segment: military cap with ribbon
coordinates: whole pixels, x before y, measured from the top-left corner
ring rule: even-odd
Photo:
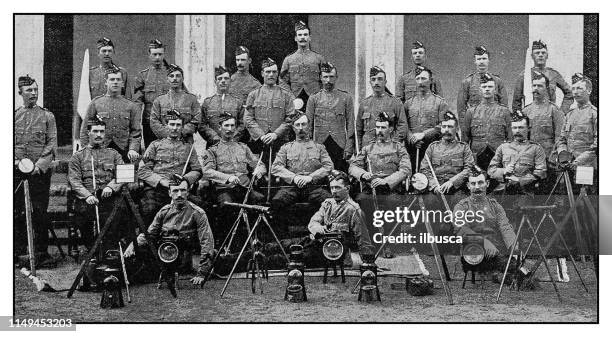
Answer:
[[[229,71],[222,65],[218,65],[214,70],[215,78],[220,75],[221,75],[225,73],[229,73]]]
[[[542,79],[543,78],[547,79],[546,75],[543,73],[536,70],[533,71],[532,80]]]
[[[237,119],[232,114],[226,111],[223,111],[219,116],[219,124],[221,124],[226,121],[230,119]]]
[[[488,73],[485,73],[480,76],[480,83],[486,83],[490,81],[494,81],[494,79],[492,75]]]
[[[102,38],[98,40],[96,45],[98,49],[99,49],[106,46],[110,46],[114,48],[114,44],[113,43],[110,39],[106,37],[102,37]]]
[[[240,55],[245,53],[250,55],[249,49],[244,46],[238,46],[235,51],[235,56]]]
[[[423,44],[423,43],[418,40],[415,40],[412,44],[412,49],[418,49],[423,48],[423,49],[425,48]]]
[[[474,55],[480,55],[489,54],[489,52],[485,46],[481,45],[475,47]]]
[[[306,113],[299,110],[294,110],[294,112],[287,115],[287,116],[286,120],[290,123],[292,124],[293,123],[303,116],[307,116]]]
[[[532,44],[532,50],[541,49],[547,49],[547,45],[543,42],[540,40],[536,41],[533,41]]]
[[[426,67],[418,65],[415,70],[415,75],[418,75],[425,71],[429,73],[430,77],[433,75],[432,70]]]
[[[457,116],[456,118],[455,114],[450,111],[446,111],[443,116],[443,120],[446,121],[453,120],[457,121]]]
[[[471,169],[470,172],[470,176],[475,177],[476,177],[482,174],[485,176],[485,180],[487,177],[487,175],[485,170],[481,169],[478,165],[474,165]]]
[[[177,65],[172,63],[167,66],[167,73],[168,75],[172,73],[173,72],[178,71],[182,73],[180,74],[183,74],[183,70]]]
[[[151,49],[163,48],[164,46],[162,42],[157,39],[156,39],[149,41],[148,47]]]
[[[320,65],[320,71],[323,72],[329,72],[327,73],[334,71],[332,70],[337,68],[330,62],[325,62]]]
[[[309,29],[305,22],[304,22],[300,20],[296,23],[295,24],[295,30],[296,32],[300,30]]]
[[[18,87],[27,86],[28,86],[32,85],[35,81],[35,79],[31,78],[28,73],[24,76],[20,76],[18,79]]]
[[[374,66],[370,68],[370,77],[375,76],[380,73],[384,73],[386,74],[384,70],[381,68],[377,66]]]
[[[105,69],[105,75],[112,74],[120,73],[121,71],[121,69],[117,66],[115,64],[111,64],[110,66]]]
[[[92,116],[92,117],[88,119],[87,124],[88,127],[102,125],[106,126],[106,124],[102,117],[100,116],[97,113]]]
[[[590,79],[586,76],[580,73],[575,73],[572,77],[572,84],[574,84],[581,81],[590,81]]]
[[[268,58],[262,61],[262,69],[276,65],[278,64],[273,60],[270,58]]]
[[[167,121],[172,120],[180,119],[181,117],[180,112],[175,109],[170,109],[172,110],[167,111],[165,117]]]
[[[528,121],[529,121],[529,118],[520,110],[515,110],[511,115],[511,122],[519,122],[524,119]]]
[[[384,112],[380,112],[375,120],[377,122],[387,122],[391,123],[392,120],[388,113],[383,111]]]

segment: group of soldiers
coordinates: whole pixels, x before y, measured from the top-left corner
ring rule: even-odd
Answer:
[[[332,229],[352,234],[362,248],[371,246],[359,203],[369,196],[397,195],[413,191],[409,178],[418,171],[429,177],[426,191],[438,194],[468,196],[454,207],[476,207],[486,192],[490,179],[506,187],[507,193],[549,193],[557,153],[569,150],[575,165],[597,165],[597,108],[590,103],[592,81],[582,74],[573,75],[570,87],[555,69],[546,67],[547,47],[542,41],[533,41],[531,79],[533,102],[525,106],[523,73],[517,80],[510,109],[503,79],[489,72],[489,50],[479,45],[474,52],[476,71],[462,80],[455,113],[449,110],[437,74],[425,65],[427,48],[417,40],[412,46],[413,70],[399,76],[394,97],[388,89],[386,71],[375,65],[369,71],[369,81],[373,94],[360,101],[355,115],[352,95],[335,87],[339,70],[310,48],[310,29],[301,21],[295,25],[296,51],[284,59],[281,66],[268,57],[262,63],[263,84],[250,74],[251,54],[245,45],[235,48],[236,73],[232,74],[225,66],[214,67],[215,93],[200,103],[184,84],[183,69],[164,60],[165,44],[153,39],[148,46],[150,65],[130,80],[127,71],[113,63],[115,45],[105,37],[97,42],[99,65],[90,69],[89,83],[92,100],[80,128],[80,149],[70,158],[68,180],[75,197],[75,211],[83,223],[93,220],[96,207],[105,220],[124,187],[116,182],[114,171],[118,164],[133,163],[138,169],[140,211],[149,231],[138,236],[138,246],[156,241],[163,232],[175,228],[199,242],[202,258],[196,282],[208,271],[215,246],[227,234],[236,213],[224,206],[226,202],[241,202],[248,192],[247,203],[270,203],[275,227],[281,231],[287,227],[283,214],[295,203],[308,202],[317,211],[307,227],[313,234]],[[29,157],[35,164],[35,171],[25,176],[17,172],[15,180],[31,180],[38,253],[47,257],[46,209],[48,202],[51,166],[57,144],[54,114],[36,105],[38,85],[30,76],[22,76],[17,84],[25,105],[15,112],[15,162]],[[195,132],[207,141],[206,153],[195,153],[193,145]],[[216,220],[211,228],[207,216],[209,202],[217,204]],[[129,236],[119,223],[109,233],[116,240]],[[92,242],[91,226],[83,225],[80,232],[86,243]],[[563,90],[564,98],[560,110],[555,104],[555,88]],[[503,211],[490,213],[491,222],[504,215]],[[573,99],[577,107],[569,110]],[[16,242],[24,236],[19,231]],[[137,248],[130,246],[130,255]]]

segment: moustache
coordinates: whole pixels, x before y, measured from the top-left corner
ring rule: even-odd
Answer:
[[[448,132],[444,132],[443,134],[442,132],[442,136],[452,136],[452,133]]]

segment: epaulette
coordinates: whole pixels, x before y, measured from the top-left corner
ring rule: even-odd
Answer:
[[[358,203],[351,198],[350,197],[347,199],[347,203],[348,203],[354,207],[355,208],[360,210],[361,209]]]
[[[465,77],[465,79],[469,79],[477,73],[478,72],[474,72],[470,74]]]
[[[101,95],[100,95],[93,98],[91,99],[92,103],[93,101],[105,96],[105,94]]]
[[[139,71],[141,73],[147,72],[150,68],[148,68],[148,67],[144,69]]]
[[[206,214],[206,213],[201,207],[190,201],[188,201],[189,205],[196,211],[201,214]]]
[[[440,141],[442,140],[435,140],[437,141],[433,141],[429,144],[432,145],[442,142]]]

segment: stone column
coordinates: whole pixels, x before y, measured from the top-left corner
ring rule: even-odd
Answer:
[[[43,106],[43,87],[44,41],[44,15],[16,15],[14,20],[15,24],[15,41],[14,58],[15,62],[14,85],[16,89],[18,77],[28,74],[37,81],[39,88],[39,94],[38,105]],[[15,90],[15,109],[23,104],[23,102],[17,90]]]

